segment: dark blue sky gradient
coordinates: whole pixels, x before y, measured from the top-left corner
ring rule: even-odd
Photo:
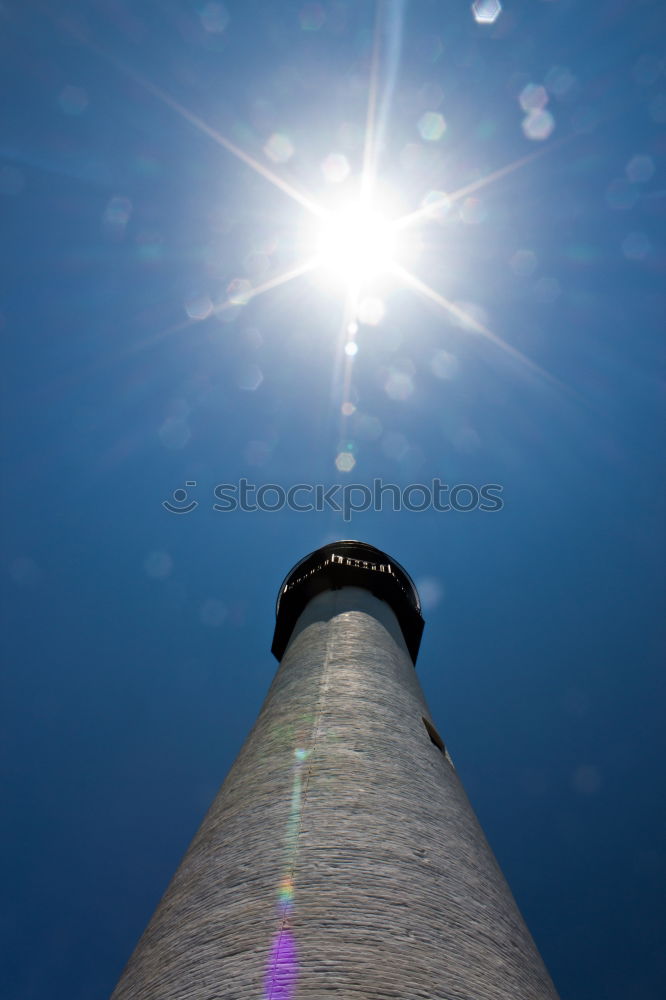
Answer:
[[[6,0],[0,10],[2,268],[0,273],[3,391],[3,645],[2,740],[4,821],[1,994],[9,1000],[101,1000],[108,994],[255,719],[277,665],[270,655],[276,588],[294,562],[332,537],[357,537],[386,550],[403,563],[423,591],[427,623],[417,669],[433,715],[563,1000],[658,1000],[664,984],[664,591],[663,366],[666,73],[663,5],[657,0],[509,0],[494,26],[477,24],[467,3],[420,0],[388,6],[381,93],[387,96],[389,35],[401,43],[379,166],[404,211],[415,210],[430,190],[452,192],[532,153],[543,154],[454,204],[444,222],[426,221],[414,272],[435,291],[468,308],[547,377],[394,280],[381,290],[387,314],[378,325],[360,324],[348,398],[357,409],[341,426],[339,370],[344,292],[309,274],[221,312],[233,280],[259,285],[297,264],[306,253],[308,212],[165,103],[152,84],[279,175],[323,202],[354,190],[361,167],[375,9],[374,3],[75,1],[53,4]],[[213,489],[244,476],[254,483],[429,483],[501,484],[505,506],[498,512],[363,512],[346,524],[336,512],[215,512]],[[171,515],[161,505],[188,480],[198,509]],[[328,181],[320,165],[331,152],[346,156],[351,173],[340,185]],[[264,150],[272,135],[286,136],[294,152],[278,164]],[[447,127],[439,139],[422,136],[425,113],[442,114]],[[526,125],[521,100],[548,102]],[[355,458],[350,473],[335,468],[340,452]]]

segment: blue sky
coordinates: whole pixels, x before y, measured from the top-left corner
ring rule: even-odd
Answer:
[[[3,747],[4,807],[3,997],[89,999],[107,996],[255,718],[277,665],[270,655],[276,588],[294,562],[329,539],[354,536],[386,550],[403,564],[421,588],[427,622],[417,669],[435,719],[563,1000],[656,1000],[664,982],[663,706],[664,600],[663,362],[666,73],[663,12],[657,0],[507,2],[494,24],[477,23],[467,3],[416,0],[377,7],[372,2],[71,2],[55,5],[7,0],[0,9],[3,92],[0,174],[3,242],[0,299],[3,356]],[[318,223],[304,201],[327,209],[357,202],[375,52],[375,196],[396,217],[430,206],[396,249],[397,262],[351,296],[345,280],[320,268],[282,281],[316,252]],[[346,523],[336,511],[215,511],[214,488],[243,478],[257,484],[432,484],[501,485],[501,511],[363,511]],[[162,507],[185,483],[196,510],[176,515]]]

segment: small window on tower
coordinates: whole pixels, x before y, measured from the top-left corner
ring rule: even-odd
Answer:
[[[446,756],[446,751],[444,743],[433,725],[424,717],[421,718],[431,741],[441,752],[442,754]]]

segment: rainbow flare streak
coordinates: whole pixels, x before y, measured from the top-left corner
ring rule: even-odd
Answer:
[[[278,933],[271,954],[265,983],[267,1000],[290,1000],[294,995],[298,971],[296,945],[293,934],[285,928]]]

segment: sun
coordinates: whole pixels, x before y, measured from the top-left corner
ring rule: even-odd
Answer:
[[[536,374],[559,386],[558,381],[457,304],[431,287],[414,273],[413,264],[427,246],[420,232],[421,226],[446,217],[455,203],[535,160],[544,150],[524,156],[449,193],[434,190],[423,199],[420,208],[406,212],[402,198],[389,197],[390,216],[377,211],[377,154],[379,147],[377,117],[377,56],[370,85],[363,165],[359,178],[360,193],[356,200],[333,209],[320,203],[228,138],[161,89],[135,73],[125,70],[128,76],[188,122],[293,200],[301,209],[305,209],[316,229],[301,230],[296,243],[307,246],[307,252],[300,262],[252,287],[247,279],[235,279],[228,287],[227,296],[198,315],[188,313],[188,320],[160,333],[159,337],[178,331],[197,319],[239,308],[262,294],[315,271],[334,280],[337,294],[344,285],[343,350],[348,359],[358,353],[355,338],[359,320],[366,322],[359,311],[363,304],[363,295],[368,285],[391,287],[392,281],[411,289],[452,317],[458,323],[472,329]],[[485,0],[474,7],[477,20],[491,20],[486,8],[499,12],[501,5]],[[379,26],[375,34],[375,52],[379,51]],[[374,307],[368,315],[383,315],[383,310]],[[387,192],[380,187],[381,206]],[[376,298],[373,305],[382,306],[381,298]],[[242,295],[237,290],[243,284]]]
[[[316,266],[330,277],[349,284],[362,285],[388,271],[394,263],[397,250],[397,234],[393,223],[381,215],[358,204],[353,204],[327,215],[322,222],[316,241]]]

